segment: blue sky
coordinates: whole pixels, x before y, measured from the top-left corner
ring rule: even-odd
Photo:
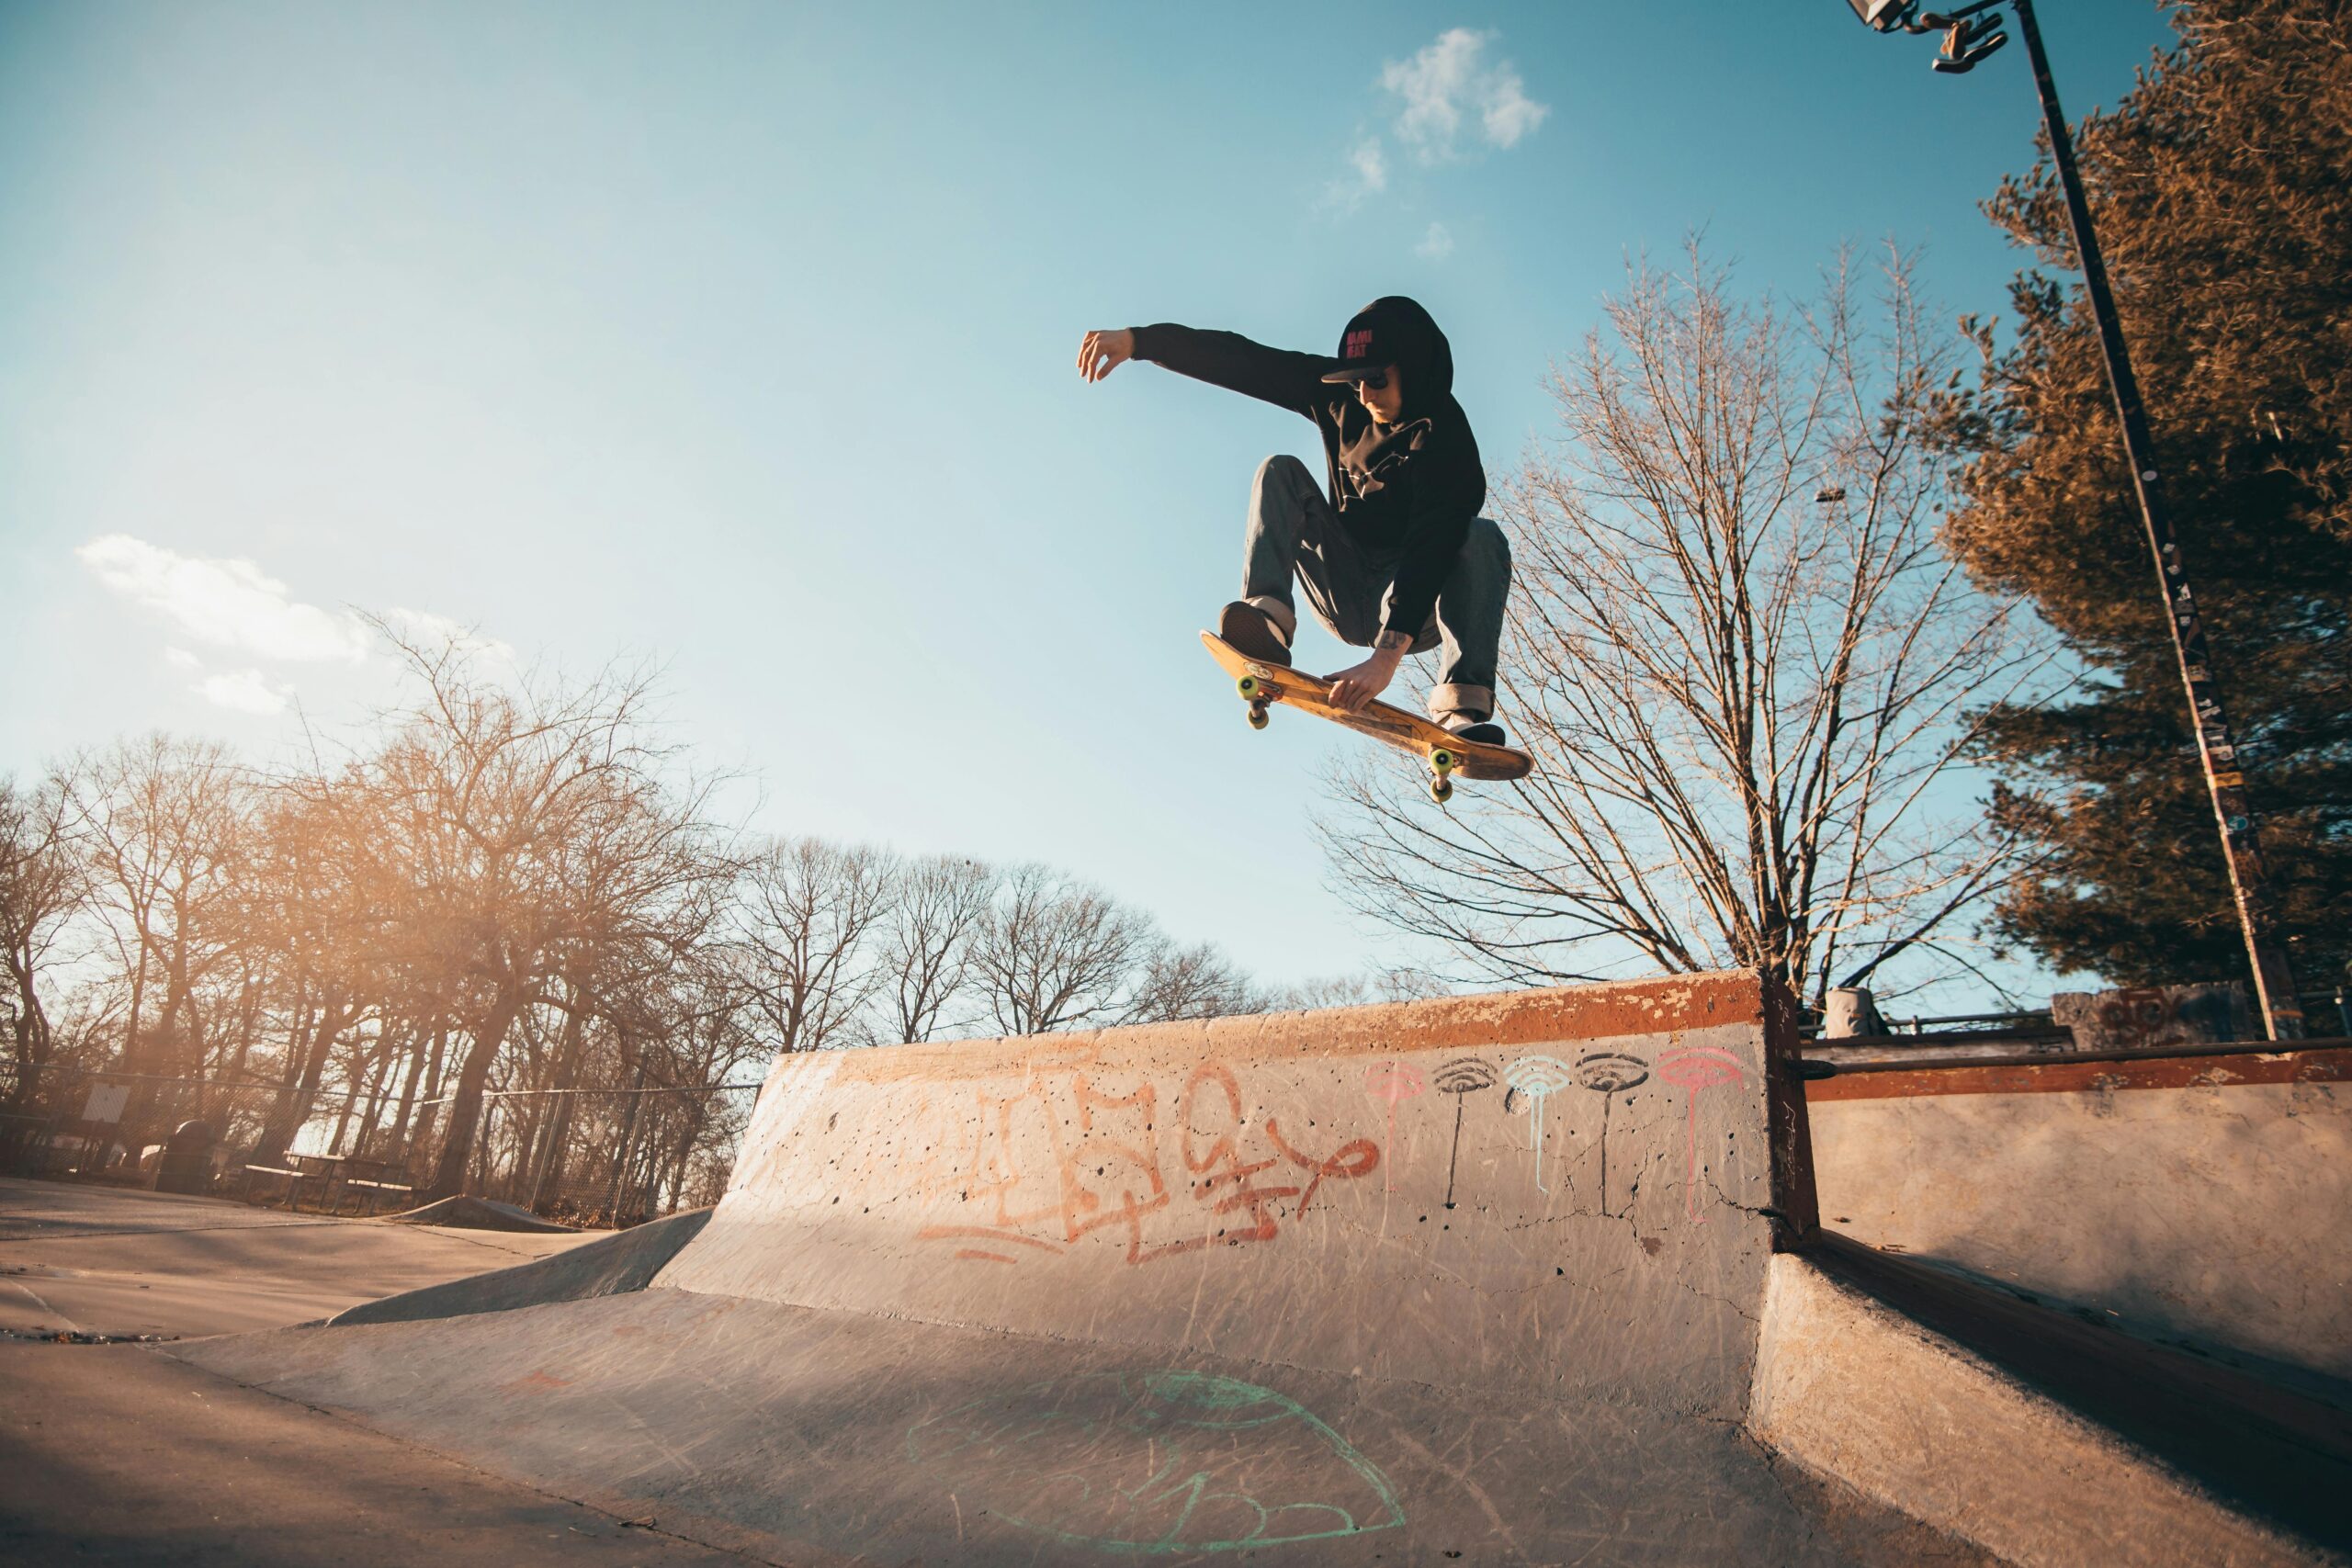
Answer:
[[[1751,288],[1804,290],[1840,242],[1918,243],[1949,310],[1997,309],[2017,259],[1973,206],[2030,157],[2035,110],[2021,50],[1958,80],[1929,73],[1930,41],[1871,36],[1839,0],[1510,6],[1145,6],[0,3],[0,569],[11,585],[1,626],[0,771],[149,728],[217,735],[262,758],[284,753],[301,721],[346,728],[390,694],[386,661],[348,631],[351,608],[441,617],[580,671],[618,654],[662,660],[675,737],[764,780],[757,820],[771,829],[1064,864],[1278,980],[1412,960],[1339,903],[1306,825],[1322,760],[1350,737],[1296,719],[1253,735],[1193,637],[1233,591],[1250,472],[1271,451],[1313,452],[1306,423],[1141,366],[1087,388],[1071,367],[1084,329],[1170,319],[1319,350],[1371,296],[1412,293],[1446,325],[1490,469],[1508,468],[1544,423],[1544,367],[1582,336],[1629,256],[1702,230]],[[2070,113],[2113,101],[2169,31],[2145,0],[2051,5],[2043,27]]]

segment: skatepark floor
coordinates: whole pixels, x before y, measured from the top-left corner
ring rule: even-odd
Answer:
[[[685,1565],[743,1561],[548,1495],[289,1401],[256,1393],[136,1345],[40,1342],[60,1333],[111,1337],[190,1337],[289,1325],[393,1292],[543,1258],[594,1238],[394,1225],[258,1209],[228,1201],[90,1186],[0,1179],[0,1564],[405,1565],[435,1559],[455,1562]]]
[[[641,1422],[586,1412],[532,1432],[510,1389],[476,1388],[487,1403],[465,1420],[494,1445],[537,1449],[560,1431],[560,1449],[497,1476],[455,1457],[467,1444],[420,1443],[322,1408],[295,1389],[269,1393],[147,1344],[40,1343],[32,1329],[180,1337],[173,1351],[194,1350],[196,1338],[301,1324],[379,1294],[548,1257],[589,1238],[429,1230],[294,1215],[209,1201],[107,1189],[0,1181],[0,1265],[1,1329],[0,1424],[0,1564],[338,1564],[359,1568],[424,1562],[656,1565],[738,1562],[790,1561],[760,1517],[732,1541],[620,1486],[583,1484],[599,1470],[625,1476],[659,1459],[631,1443]],[[1981,1554],[1770,1464],[1728,1431],[1676,1435],[1704,1470],[1724,1463],[1746,1479],[1721,1496],[1655,1499],[1660,1507],[1722,1506],[1736,1532],[1781,1538],[1791,1561],[1981,1564]],[[410,1338],[404,1374],[467,1404],[469,1384],[510,1385],[525,1370],[500,1364],[518,1352],[503,1324],[479,1318],[337,1335]],[[689,1357],[674,1349],[650,1362],[640,1396],[732,1414],[725,1368],[743,1369],[750,1348],[720,1335]],[[530,1316],[580,1317],[555,1339],[583,1348],[599,1338],[593,1321],[700,1314],[736,1304],[675,1292],[532,1310]],[[797,1320],[823,1316],[747,1305],[728,1317]],[[753,1462],[772,1434],[715,1422],[745,1438]],[[1605,1537],[1626,1522],[1595,1517],[1587,1526]],[[215,1339],[222,1354],[269,1340]],[[473,1364],[434,1367],[434,1350]],[[1069,1348],[1030,1348],[1064,1361]]]
[[[741,1563],[744,1559],[637,1526],[502,1479],[316,1410],[246,1389],[141,1347],[0,1343],[0,1565],[207,1568],[410,1568],[420,1562],[616,1568]]]
[[[241,1202],[77,1184],[0,1179],[0,1336],[30,1337],[62,1333],[114,1337],[189,1337],[276,1327],[321,1318],[357,1303],[480,1272],[530,1262],[594,1239],[595,1234],[535,1235],[406,1225],[254,1207]]]

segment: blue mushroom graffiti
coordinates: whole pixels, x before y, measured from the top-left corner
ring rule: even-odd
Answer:
[[[1194,1371],[1165,1370],[1074,1375],[976,1400],[915,1424],[906,1438],[906,1454],[966,1511],[1063,1544],[1129,1555],[1193,1554],[1256,1550],[1388,1529],[1405,1524],[1405,1512],[1386,1476],[1335,1430],[1295,1401],[1263,1386]]]
[[[1431,1077],[1438,1089],[1454,1098],[1445,1205],[1452,1210],[1464,1190],[1460,1163],[1466,1098],[1500,1081],[1506,1087],[1500,1109],[1527,1120],[1525,1142],[1534,1186],[1544,1194],[1574,1200],[1579,1194],[1602,1215],[1622,1218],[1631,1213],[1647,1167],[1668,1156],[1657,1114],[1634,1118],[1631,1126],[1620,1113],[1645,1086],[1671,1090],[1679,1104],[1679,1182],[1683,1220],[1694,1224],[1708,1223],[1702,1197],[1712,1170],[1703,1149],[1700,1117],[1701,1097],[1707,1090],[1741,1085],[1748,1076],[1737,1055],[1722,1047],[1675,1043],[1649,1057],[1623,1050],[1589,1050],[1570,1064],[1539,1050],[1508,1059],[1498,1071],[1483,1057],[1461,1057],[1441,1066]],[[1560,1118],[1553,1108],[1572,1089],[1598,1097],[1597,1126],[1580,1117]],[[1557,1150],[1564,1144],[1568,1162],[1563,1166]],[[1555,1151],[1547,1168],[1547,1147]]]
[[[1538,1190],[1546,1190],[1543,1178],[1544,1122],[1545,1102],[1550,1096],[1566,1088],[1571,1081],[1567,1067],[1555,1057],[1541,1054],[1532,1054],[1514,1059],[1505,1066],[1504,1075],[1508,1089],[1503,1108],[1509,1111],[1516,1102],[1525,1102],[1530,1124],[1529,1145],[1534,1156],[1534,1179]]]

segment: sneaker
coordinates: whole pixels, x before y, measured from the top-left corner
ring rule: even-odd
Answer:
[[[1228,604],[1220,614],[1217,636],[1249,658],[1269,664],[1289,668],[1293,659],[1274,622],[1262,611],[1245,602],[1238,601]]]
[[[1506,731],[1500,725],[1491,722],[1478,722],[1450,728],[1451,733],[1462,739],[1469,742],[1500,746],[1508,744]]]

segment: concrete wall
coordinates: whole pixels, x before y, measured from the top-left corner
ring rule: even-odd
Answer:
[[[1974,1542],[2020,1568],[2073,1568],[2092,1563],[2188,1568],[2290,1568],[2320,1561],[2308,1546],[2231,1511],[2123,1441],[1998,1368],[1818,1271],[1802,1257],[1774,1258],[1749,1431],[1778,1452],[1927,1524]]]
[[[2346,1104],[2352,1052],[2333,1052],[1857,1076],[1813,1083],[1808,1102],[1824,1224],[1871,1245],[1957,1266],[2061,1303],[2097,1310],[2134,1332],[2352,1379],[2352,1104]]]
[[[1054,1337],[1230,1355],[1350,1374],[1541,1393],[1591,1393],[1737,1419],[1746,1406],[1774,1212],[1803,1212],[1801,1104],[1769,1061],[1791,1046],[1786,1017],[1753,974],[1732,974],[1025,1039],[817,1054],[780,1060],[763,1093],[730,1190],[706,1232],[656,1280],[659,1286]]]

